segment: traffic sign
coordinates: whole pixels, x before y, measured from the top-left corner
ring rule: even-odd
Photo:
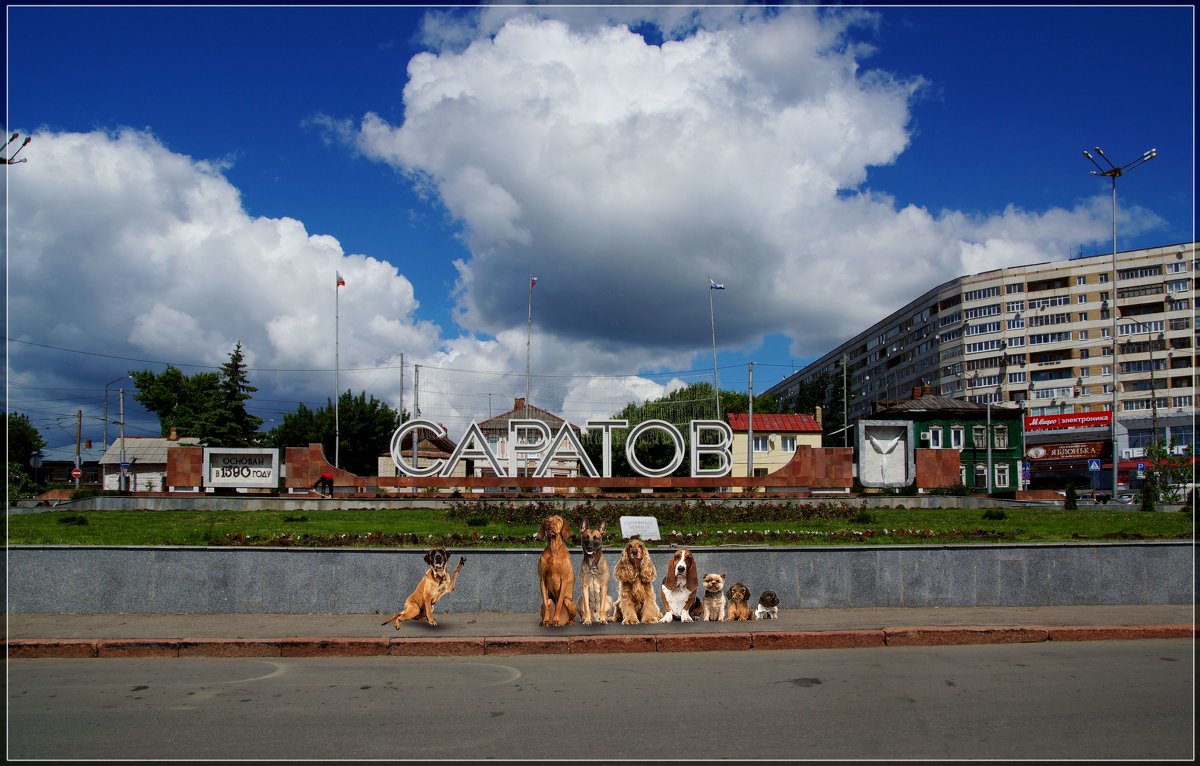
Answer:
[[[1136,468],[1136,470],[1140,473],[1145,471],[1145,463],[1143,462],[1138,462]]]
[[[71,472],[71,476],[75,479],[79,479],[82,475],[82,470],[78,467],[74,467]]]
[[[1089,459],[1088,464],[1088,471],[1101,471],[1101,461],[1098,459]]]
[[[130,462],[121,462],[120,465],[120,469],[123,471],[128,470],[130,467]]]

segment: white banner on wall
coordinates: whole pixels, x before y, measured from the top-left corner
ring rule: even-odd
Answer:
[[[204,486],[209,487],[236,488],[276,488],[279,483],[279,453],[278,449],[252,448],[235,448],[205,447],[203,456],[204,476]]]

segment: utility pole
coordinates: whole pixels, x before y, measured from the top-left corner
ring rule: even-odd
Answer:
[[[753,402],[754,398],[753,379],[753,362],[749,362],[748,390],[749,394],[748,419],[748,445],[747,468],[747,476],[750,477],[754,476],[753,469],[754,436],[753,423]]]
[[[75,463],[75,467],[82,470],[81,457],[81,448],[82,414],[82,410],[77,410],[77,429],[76,440]],[[80,477],[75,477],[75,489],[78,490],[80,486]]]
[[[414,409],[413,418],[420,418],[419,401],[419,375],[420,365],[414,365]],[[418,465],[418,435],[419,429],[412,430],[412,464],[415,469]]]
[[[124,491],[125,487],[125,465],[126,461],[125,444],[124,394],[124,390],[122,387],[119,391],[120,442],[121,440],[119,473],[118,476],[118,491]]]

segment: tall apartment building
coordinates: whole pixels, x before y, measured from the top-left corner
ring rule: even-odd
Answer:
[[[994,270],[957,278],[938,285],[766,391],[785,405],[798,394],[799,385],[825,373],[840,387],[845,366],[846,411],[851,423],[882,407],[911,397],[914,388],[931,385],[940,395],[980,403],[1021,402],[1028,416],[1112,410],[1114,363],[1116,367],[1118,432],[1123,459],[1132,456],[1156,415],[1181,443],[1195,443],[1191,428],[1195,392],[1196,336],[1194,296],[1195,242],[1119,252],[1113,270],[1113,253]],[[830,391],[826,402],[841,407],[842,391]]]

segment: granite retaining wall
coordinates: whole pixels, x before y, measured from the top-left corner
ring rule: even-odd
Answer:
[[[784,608],[1031,606],[1086,604],[1192,604],[1196,585],[1191,542],[1121,543],[1094,544],[926,545],[851,547],[779,547],[693,548],[702,571],[727,573],[729,582],[742,580],[756,597],[764,588],[778,592]],[[392,549],[235,548],[10,546],[6,572],[9,613],[247,613],[354,614],[397,611],[424,572],[423,551]],[[451,552],[467,559],[454,593],[439,602],[438,611],[534,612],[538,609],[537,550],[466,549]],[[661,577],[672,548],[654,548],[652,557]],[[609,549],[606,554],[611,569],[619,551]],[[575,549],[571,560],[577,570],[581,555]]]

